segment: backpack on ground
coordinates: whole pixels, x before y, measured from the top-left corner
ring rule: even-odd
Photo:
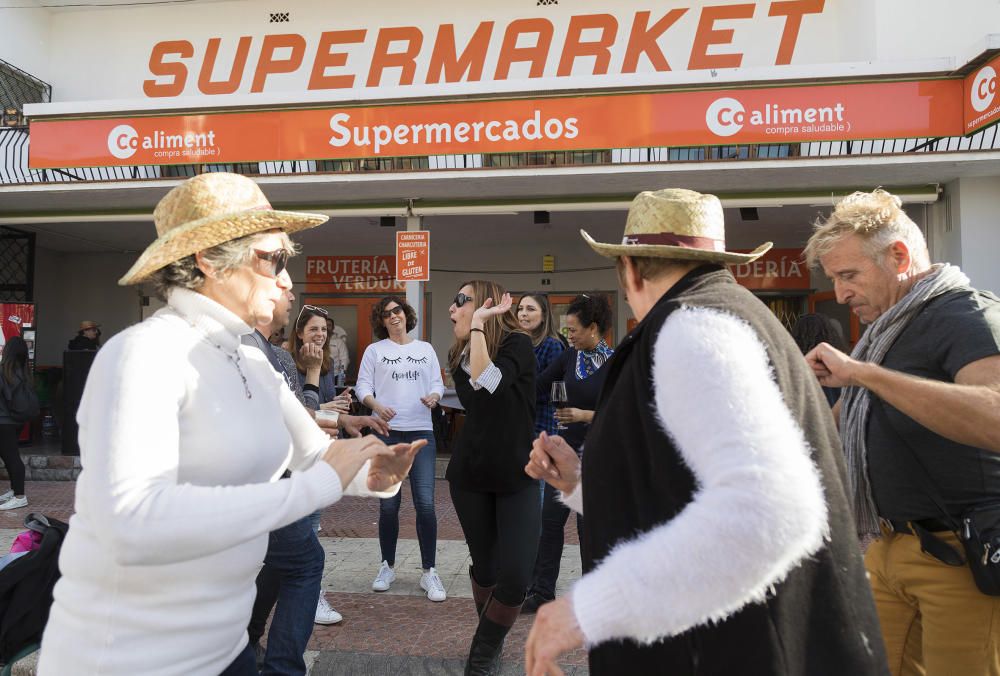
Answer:
[[[32,512],[25,518],[25,526],[42,534],[42,539],[39,547],[10,563],[0,571],[0,662],[7,663],[26,646],[35,643],[39,643],[46,624],[53,599],[52,594],[56,582],[60,576],[58,565],[59,552],[68,529],[67,523]]]

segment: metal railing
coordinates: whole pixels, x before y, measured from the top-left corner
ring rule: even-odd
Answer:
[[[231,164],[175,165],[156,165],[32,170],[28,168],[29,133],[26,127],[0,128],[0,185],[11,185],[79,182],[114,182],[187,177],[214,171],[228,171],[253,176],[317,174],[422,172],[457,169],[487,169],[656,163],[678,163],[783,159],[788,158],[824,158],[992,150],[1000,150],[1000,136],[995,125],[968,137],[958,137],[798,143],[784,144],[753,144],[675,148],[661,147],[573,151],[451,155],[325,160],[258,162]]]
[[[46,103],[50,101],[52,89],[50,85],[0,58],[0,126],[12,127],[23,124],[23,104],[28,103]]]

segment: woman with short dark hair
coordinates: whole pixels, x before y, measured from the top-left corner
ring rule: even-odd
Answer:
[[[14,420],[7,408],[7,404],[3,395],[4,390],[10,392],[19,387],[33,387],[28,366],[28,348],[25,340],[18,335],[10,338],[3,348],[0,360],[0,415],[0,456],[8,473],[11,488],[0,496],[0,511],[25,507],[28,503],[25,492],[25,467],[19,451],[18,436],[23,424]]]
[[[571,347],[560,355],[539,375],[537,383],[538,394],[547,393],[553,381],[565,382],[567,397],[566,406],[555,411],[556,421],[565,426],[557,432],[578,454],[582,453],[584,439],[596,409],[597,401],[607,371],[604,367],[614,352],[602,338],[611,326],[612,312],[608,299],[602,294],[583,294],[576,297],[569,306],[566,316],[567,332]],[[522,613],[533,613],[542,605],[554,599],[564,543],[564,530],[570,511],[559,498],[556,489],[546,483],[544,490],[542,517],[542,527],[532,585],[522,609]],[[577,518],[578,531],[582,526],[582,519]]]
[[[374,336],[381,339],[367,347],[360,363],[356,391],[358,398],[378,416],[389,424],[391,431],[383,440],[389,443],[409,443],[423,439],[428,443],[415,458],[410,474],[410,483],[416,516],[416,528],[423,569],[419,584],[431,601],[441,602],[447,598],[444,586],[435,568],[436,558],[437,523],[434,498],[436,449],[431,412],[438,404],[444,390],[439,362],[432,346],[409,335],[418,322],[412,307],[399,297],[389,295],[373,306],[370,321]],[[372,585],[373,591],[386,592],[396,577],[394,566],[399,527],[401,493],[380,501],[379,532],[381,564]]]

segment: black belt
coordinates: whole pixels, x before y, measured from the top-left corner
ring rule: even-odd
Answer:
[[[893,519],[881,519],[882,523],[895,533],[908,534],[915,534],[909,523],[913,523],[929,532],[934,532],[953,531],[952,526],[940,519],[926,519],[905,521]]]

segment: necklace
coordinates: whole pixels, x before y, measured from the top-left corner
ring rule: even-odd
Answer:
[[[247,379],[240,365],[240,357],[238,351],[231,353],[218,343],[212,340],[207,333],[174,307],[169,306],[174,312],[184,319],[197,331],[201,334],[204,340],[224,354],[229,361],[234,365],[237,370],[242,381],[245,393],[247,399],[252,399],[252,394],[249,387]]]

